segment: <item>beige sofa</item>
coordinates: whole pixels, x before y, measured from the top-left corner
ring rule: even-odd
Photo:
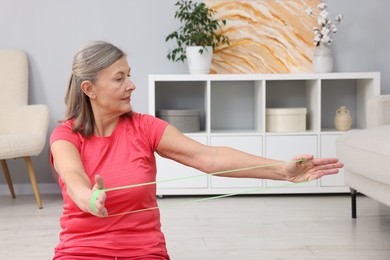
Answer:
[[[344,163],[345,183],[351,189],[352,213],[352,218],[356,218],[356,193],[359,192],[384,204],[390,206],[390,95],[383,95],[369,99],[367,106],[367,128],[360,130],[351,130],[341,135],[336,142],[337,155],[340,161]]]

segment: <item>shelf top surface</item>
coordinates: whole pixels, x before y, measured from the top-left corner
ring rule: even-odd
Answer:
[[[379,78],[381,72],[338,72],[336,73],[301,73],[279,74],[150,74],[149,77],[150,80],[165,81],[179,81],[183,80],[188,81],[201,81],[214,80],[212,81],[243,80],[303,80],[336,79],[368,79]]]

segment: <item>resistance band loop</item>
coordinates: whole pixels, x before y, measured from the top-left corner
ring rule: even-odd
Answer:
[[[247,189],[239,192],[230,193],[216,196],[209,197],[198,199],[190,200],[185,202],[167,205],[153,207],[136,210],[131,211],[127,212],[119,213],[106,216],[107,217],[113,217],[117,216],[122,215],[137,213],[146,211],[153,210],[160,208],[170,208],[175,207],[182,206],[194,203],[206,201],[222,198],[239,195],[252,193],[257,191],[274,189],[279,188],[281,188],[305,183],[311,181],[305,181],[307,182],[292,183],[264,188]]]
[[[168,179],[158,181],[142,183],[110,188],[95,190],[91,198],[90,203],[93,212],[97,213],[96,205],[96,201],[100,193],[131,188],[162,183],[169,182],[177,181],[186,179],[195,178],[211,175],[219,175],[219,174],[235,172],[255,169],[275,166],[290,163],[288,162],[277,162],[279,163],[266,164],[264,165],[248,167],[230,170],[219,171],[207,174],[208,173],[202,173],[197,175]],[[202,199],[193,201],[194,202],[219,198],[227,197],[242,194],[249,193],[265,189],[273,188],[272,186],[267,188],[257,188],[254,190],[246,190],[241,192],[231,193],[223,195],[212,197]],[[148,210],[156,209],[159,207],[152,207],[154,208],[149,208],[137,210],[129,212],[121,213],[114,215],[121,215],[133,213],[140,212]],[[306,160],[300,158],[299,160],[289,161],[292,162],[300,163]],[[285,185],[280,187],[294,185],[300,183],[292,183]],[[113,214],[109,216],[114,216]]]

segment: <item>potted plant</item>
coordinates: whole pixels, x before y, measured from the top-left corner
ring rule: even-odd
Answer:
[[[166,37],[166,41],[175,40],[177,45],[174,49],[170,50],[167,56],[168,60],[171,60],[175,62],[187,60],[190,74],[207,74],[209,72],[213,50],[221,44],[229,44],[229,40],[227,36],[217,31],[221,28],[221,23],[226,26],[226,20],[219,20],[212,18],[216,11],[211,9],[204,3],[196,3],[189,0],[180,0],[174,5],[178,8],[175,14],[175,18],[179,19],[182,24],[179,29],[171,33]]]

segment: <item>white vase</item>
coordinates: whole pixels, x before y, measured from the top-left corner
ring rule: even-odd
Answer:
[[[211,46],[205,48],[201,54],[199,51],[204,48],[200,46],[188,46],[186,49],[186,55],[188,63],[189,73],[192,74],[208,74],[210,70],[211,62],[212,58],[213,50]]]
[[[330,46],[326,44],[320,44],[319,46],[314,49],[313,58],[313,69],[315,73],[327,73],[332,72],[333,66],[333,57],[332,50]]]
[[[335,127],[337,130],[342,131],[346,131],[351,129],[352,123],[352,118],[349,111],[345,106],[341,106],[341,107],[337,109],[336,114],[334,119]]]

